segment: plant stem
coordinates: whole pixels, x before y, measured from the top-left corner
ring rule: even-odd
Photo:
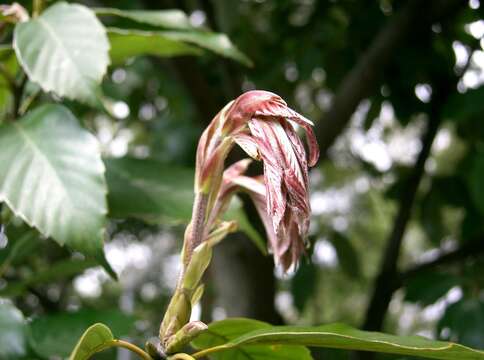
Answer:
[[[217,346],[216,346],[206,349],[199,351],[193,354],[191,354],[192,357],[196,359],[201,358],[210,354],[228,349],[232,346],[225,344]]]
[[[127,349],[134,353],[136,353],[141,359],[146,360],[153,360],[153,359],[150,355],[140,348],[135,345],[125,341],[115,339],[108,343],[107,346],[102,349],[103,350],[107,349],[109,347],[119,347]]]
[[[35,17],[39,16],[42,11],[44,7],[44,1],[42,0],[33,0],[33,6],[32,17],[36,18]]]
[[[184,258],[183,260],[185,268],[187,266],[191,258],[192,251],[203,241],[204,228],[206,217],[206,213],[208,202],[209,195],[202,192],[196,193],[192,214],[192,218],[190,226],[189,232],[185,238],[184,251]]]

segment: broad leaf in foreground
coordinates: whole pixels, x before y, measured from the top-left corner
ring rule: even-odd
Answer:
[[[271,325],[260,321],[250,319],[238,318],[234,318],[213,323],[209,325],[208,330],[203,333],[192,342],[193,346],[198,349],[205,349],[216,346],[222,345],[252,331],[271,328]],[[219,353],[215,353],[210,357],[217,360],[259,360],[274,359],[287,360],[291,359],[298,360],[307,360],[311,359],[309,350],[303,346],[282,344],[277,346],[267,345],[259,345],[235,348]]]
[[[105,324],[100,327],[95,327],[95,329],[103,329],[107,327],[118,336],[123,336],[128,335],[132,329],[134,321],[133,318],[115,310],[90,310],[86,309],[75,313],[62,313],[34,318],[30,326],[29,342],[36,353],[46,358],[55,357],[60,357],[65,358],[70,354],[83,334],[89,333],[88,340],[85,345],[93,344],[92,340],[98,336],[103,339],[107,339],[106,332],[102,330],[93,332],[86,331],[87,328],[98,322]],[[87,349],[84,345],[82,349]]]
[[[100,351],[105,348],[109,347],[114,339],[113,335],[110,329],[106,326],[100,323],[97,323],[88,328],[83,335],[75,347],[68,360],[86,360],[90,358],[95,353]]]
[[[375,332],[360,331],[343,324],[332,324],[316,327],[304,327],[276,326],[253,331],[207,350],[196,353],[196,358],[210,354],[237,349],[246,349],[258,345],[300,345],[352,350],[370,351],[406,355],[445,360],[484,360],[484,352],[453,343],[438,341],[433,341],[417,336],[397,336]]]
[[[0,154],[0,202],[5,201],[12,211],[30,225],[36,227],[42,234],[85,254],[94,257],[103,262],[103,240],[107,209],[106,200],[106,186],[104,178],[104,169],[97,140],[87,131],[82,128],[74,117],[65,107],[58,105],[45,105],[29,113],[17,122],[4,123],[0,128],[0,143],[2,147]]]
[[[0,298],[0,359],[13,359],[24,356],[26,352],[26,327],[24,318],[21,312],[10,303]]]
[[[52,91],[61,96],[86,102],[90,104],[97,104],[96,89],[106,71],[109,64],[109,44],[104,27],[89,8],[78,4],[68,4],[64,2],[59,2],[48,8],[39,16],[28,21],[16,24],[14,35],[14,47],[18,58],[29,78],[40,85],[44,91]]]

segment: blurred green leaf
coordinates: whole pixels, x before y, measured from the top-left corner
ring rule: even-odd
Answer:
[[[247,66],[252,66],[253,64],[251,60],[237,48],[225,34],[215,33],[207,31],[167,31],[162,33],[163,35],[172,40],[177,40],[196,45],[200,47],[214,52],[215,53],[239,62]]]
[[[66,244],[71,248],[93,257],[104,263],[103,242],[106,215],[106,187],[104,177],[104,166],[101,160],[98,142],[91,134],[79,126],[77,120],[65,107],[58,105],[44,105],[24,116],[20,121],[7,123],[0,126],[0,141],[2,148],[0,155],[0,201],[5,201],[11,210],[29,224],[35,227],[45,236],[50,236],[61,245]]]
[[[14,47],[19,61],[31,80],[39,84],[44,91],[52,91],[61,96],[85,102],[94,105],[98,104],[96,93],[97,88],[106,72],[109,62],[109,44],[104,27],[89,8],[82,5],[59,2],[46,9],[40,16],[17,24],[14,33]]]
[[[118,337],[128,335],[132,329],[134,323],[134,319],[116,310],[82,310],[75,313],[63,313],[35,318],[30,325],[29,342],[36,353],[47,358],[55,356],[66,358],[73,351],[70,359],[82,359],[87,354],[89,349],[93,349],[94,343],[100,345],[100,341],[105,341],[109,339],[108,334],[105,328],[109,327],[112,340],[112,335],[111,330]],[[90,326],[98,322],[105,324],[104,328],[97,325]],[[84,331],[91,326],[86,332]],[[73,350],[76,345],[76,350]]]
[[[438,324],[438,331],[444,339],[451,339],[465,345],[477,348],[484,349],[484,301],[481,299],[475,298],[473,299],[463,299],[449,306],[446,310],[444,315]]]
[[[133,217],[149,223],[171,222],[176,223],[186,223],[190,221],[194,198],[193,191],[193,184],[194,170],[175,166],[152,159],[137,159],[126,157],[121,159],[104,159],[107,168],[106,175],[109,191],[108,198],[111,217],[120,218]],[[225,218],[227,220],[237,220],[240,230],[246,233],[254,242],[258,248],[265,253],[266,246],[262,237],[254,228],[246,216],[239,199],[234,196]]]
[[[460,284],[462,279],[445,273],[431,272],[427,272],[411,279],[405,286],[405,300],[408,301],[418,303],[424,306],[430,305],[434,303],[446,294],[451,288]]]
[[[5,360],[9,360],[19,358],[26,354],[26,327],[24,318],[21,312],[8,301],[0,299],[0,359]]]
[[[36,231],[29,229],[17,238],[12,238],[10,233],[6,232],[5,236],[7,236],[8,241],[8,245],[4,249],[0,249],[0,277],[2,276],[9,266],[14,265],[15,263],[32,254],[35,249],[41,244],[36,238],[38,235]]]
[[[358,255],[355,248],[347,237],[341,233],[335,232],[331,238],[331,242],[335,248],[338,258],[339,263],[343,271],[350,277],[355,279],[361,277],[361,267]]]
[[[192,346],[198,349],[205,349],[224,344],[252,331],[261,329],[272,328],[269,324],[251,319],[237,318],[233,318],[215,322],[209,325],[208,330],[200,335],[192,342]],[[259,360],[274,359],[287,360],[294,359],[308,360],[312,359],[308,349],[302,346],[286,345],[271,346],[265,345],[253,345],[245,347],[235,348],[219,353],[215,353],[209,357],[215,360],[223,360],[244,359]]]
[[[80,273],[89,268],[99,265],[99,261],[94,260],[69,259],[60,261],[49,266],[45,270],[33,273],[32,275],[26,278],[12,283],[0,291],[0,295],[13,297],[21,295],[28,290],[29,287],[47,283],[51,283],[61,279],[65,279]]]
[[[234,196],[224,217],[227,220],[235,220],[238,225],[238,229],[246,234],[263,254],[267,255],[267,247],[265,242],[263,238],[257,230],[253,226],[247,216],[243,206],[242,202],[238,196]]]
[[[93,9],[97,16],[117,16],[153,26],[166,28],[168,29],[189,30],[193,29],[187,16],[183,11],[177,9],[161,10],[124,10],[113,8],[95,8]]]
[[[294,276],[291,280],[291,292],[293,296],[294,300],[294,304],[299,311],[302,312],[307,302],[315,293],[317,287],[318,281],[318,273],[317,269],[313,263],[308,261],[302,261],[299,266]]]
[[[108,198],[111,217],[124,218],[131,217],[140,219],[149,223],[155,223],[167,221],[176,222],[186,222],[190,221],[193,202],[193,182],[194,170],[174,166],[152,159],[137,159],[125,157],[121,159],[105,159],[106,169],[106,177],[109,189]]]
[[[71,354],[69,357],[69,360],[87,360],[91,358],[91,356],[102,349],[109,347],[109,345],[114,339],[113,335],[110,329],[105,325],[100,323],[96,323],[88,328],[82,335]]]
[[[165,36],[161,33],[137,30],[128,30],[108,28],[108,37],[111,45],[110,54],[111,60],[113,64],[119,64],[131,57],[142,55],[154,55],[163,57],[167,57],[185,55],[198,55],[202,53],[198,48],[177,40],[173,40]]]
[[[239,349],[244,350],[263,345],[275,345],[284,344],[284,346],[295,345],[300,345],[356,350],[382,352],[387,353],[418,356],[428,358],[447,360],[477,360],[484,359],[484,352],[476,350],[457,344],[439,341],[434,341],[418,336],[396,336],[382,333],[361,331],[342,324],[332,324],[315,327],[305,327],[283,326],[268,327],[250,332],[230,340],[224,344],[222,343],[213,349],[213,353],[209,352],[213,358],[220,352],[221,354]]]
[[[475,154],[470,172],[468,179],[470,191],[473,200],[480,212],[484,215],[484,186],[482,186],[484,183],[484,152],[480,152]]]
[[[484,112],[484,102],[482,101],[484,97],[484,85],[476,89],[468,89],[464,94],[456,92],[452,95],[447,102],[445,106],[443,111],[443,115],[448,118],[455,120],[464,120],[477,115],[482,115]]]
[[[118,63],[129,57],[144,54],[163,56],[190,55],[195,55],[200,54],[200,48],[208,50],[220,55],[240,62],[248,66],[252,65],[251,60],[236,48],[226,35],[222,34],[205,31],[152,31],[128,30],[109,28],[109,38],[111,42],[111,55],[113,63]]]

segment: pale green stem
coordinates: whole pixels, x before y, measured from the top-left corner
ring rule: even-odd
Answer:
[[[39,16],[42,11],[44,7],[44,0],[33,0],[33,6],[32,17],[36,17]]]
[[[193,354],[191,354],[192,357],[196,359],[201,358],[208,355],[213,353],[218,352],[229,349],[232,346],[225,344],[217,346],[216,346],[206,349],[199,351]]]
[[[136,353],[141,359],[146,360],[153,360],[153,359],[150,355],[140,348],[135,345],[128,342],[122,340],[114,339],[102,345],[99,349],[95,350],[94,354],[105,350],[112,347],[119,347],[127,349],[134,353]]]

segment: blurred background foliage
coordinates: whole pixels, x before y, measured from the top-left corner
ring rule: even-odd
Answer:
[[[120,277],[114,282],[99,266],[29,229],[3,206],[4,233],[0,238],[0,296],[11,299],[0,306],[0,332],[30,331],[28,347],[41,357],[55,359],[67,355],[86,326],[95,320],[109,324],[116,336],[126,336],[137,342],[155,334],[176,281],[184,222],[190,217],[193,168],[197,141],[204,127],[224,104],[246,90],[263,89],[279,93],[290,105],[315,122],[323,159],[311,172],[312,208],[311,245],[298,268],[285,275],[242,233],[230,237],[219,246],[208,275],[206,295],[193,316],[209,321],[231,316],[247,316],[274,323],[315,325],[330,322],[344,322],[356,327],[400,334],[418,334],[484,349],[484,121],[484,5],[477,0],[405,0],[356,1],[352,0],[188,0],[176,1],[82,1],[87,6],[126,9],[179,9],[187,13],[191,25],[225,33],[253,63],[252,68],[206,51],[196,56],[139,56],[114,63],[103,81],[103,92],[111,101],[111,115],[70,101],[69,107],[100,141],[107,170],[109,212],[108,237],[105,247],[107,259]],[[252,238],[264,237],[254,209],[244,200],[235,211]],[[370,354],[352,354],[342,351],[317,351],[316,359],[372,358]],[[0,103],[5,114],[12,102],[5,79],[0,77]],[[130,359],[122,349],[95,356],[100,359]],[[129,26],[132,20],[106,16],[103,22],[116,27]],[[3,58],[2,73],[17,66],[13,59]],[[31,319],[28,330],[19,325],[20,316]],[[34,101],[50,100],[51,94],[37,96]],[[13,303],[22,313],[8,311]],[[8,43],[10,34],[4,31],[3,42]],[[397,359],[402,357],[381,355],[377,358]],[[28,9],[32,4],[20,1]]]

